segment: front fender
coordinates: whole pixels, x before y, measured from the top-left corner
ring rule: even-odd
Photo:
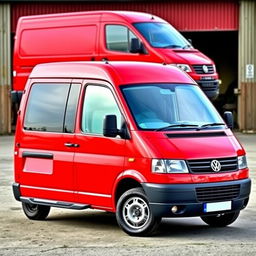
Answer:
[[[115,181],[112,191],[112,203],[114,211],[115,211],[115,194],[118,184],[123,180],[127,178],[132,179],[138,182],[139,183],[143,183],[147,182],[146,178],[138,171],[133,169],[128,169],[130,170],[126,170],[119,174],[116,180]]]

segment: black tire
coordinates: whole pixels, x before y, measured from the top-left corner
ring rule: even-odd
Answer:
[[[119,225],[123,230],[123,231],[132,236],[144,236],[152,234],[160,224],[161,218],[157,218],[153,215],[149,205],[148,200],[142,188],[134,188],[125,192],[119,199],[117,203],[116,217]]]
[[[26,203],[23,202],[22,205],[23,210],[25,214],[29,219],[34,220],[45,220],[48,215],[50,211],[50,206],[46,206],[34,204]]]
[[[229,225],[233,223],[238,217],[240,213],[240,211],[236,211],[236,212],[229,213],[225,213],[212,216],[201,216],[201,218],[204,222],[210,226],[215,227],[224,227]]]

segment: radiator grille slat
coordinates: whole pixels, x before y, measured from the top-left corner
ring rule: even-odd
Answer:
[[[194,173],[216,173],[212,170],[211,166],[211,162],[214,160],[218,160],[220,162],[221,166],[221,168],[219,172],[229,172],[236,171],[238,170],[238,166],[237,157],[232,157],[234,158],[225,158],[215,159],[191,160],[187,160],[187,163],[191,172]]]
[[[197,200],[200,202],[212,202],[225,201],[229,201],[234,199],[238,197],[240,193],[240,185],[232,185],[228,186],[218,186],[214,187],[196,188],[196,190]]]
[[[197,74],[213,74],[214,72],[214,70],[213,65],[193,65],[192,64],[193,68]],[[203,66],[206,66],[208,70],[208,72],[205,72],[203,68]]]

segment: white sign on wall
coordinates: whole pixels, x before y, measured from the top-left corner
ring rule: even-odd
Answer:
[[[246,67],[246,79],[253,79],[254,77],[254,65],[252,64],[247,64]]]

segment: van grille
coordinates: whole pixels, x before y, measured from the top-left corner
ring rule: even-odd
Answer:
[[[214,70],[213,65],[192,65],[193,68],[197,74],[213,74],[214,72]],[[209,71],[205,73],[203,69],[203,66],[207,66],[208,70]]]
[[[212,170],[211,165],[211,161],[215,159],[206,159],[202,160],[187,160],[188,165],[191,172],[194,173],[216,173]],[[233,157],[231,158],[226,158],[216,159],[217,160],[219,161],[221,165],[221,169],[220,170],[218,173],[222,172],[226,172],[237,171],[238,169],[238,164],[237,157]]]
[[[240,185],[231,185],[227,186],[220,186],[212,187],[196,188],[196,190],[197,200],[200,202],[212,202],[225,201],[229,201],[234,199],[238,197],[240,193]]]
[[[196,81],[201,88],[205,91],[207,90],[211,90],[215,89],[214,90],[218,89],[218,81],[214,80],[209,80],[211,81]]]

